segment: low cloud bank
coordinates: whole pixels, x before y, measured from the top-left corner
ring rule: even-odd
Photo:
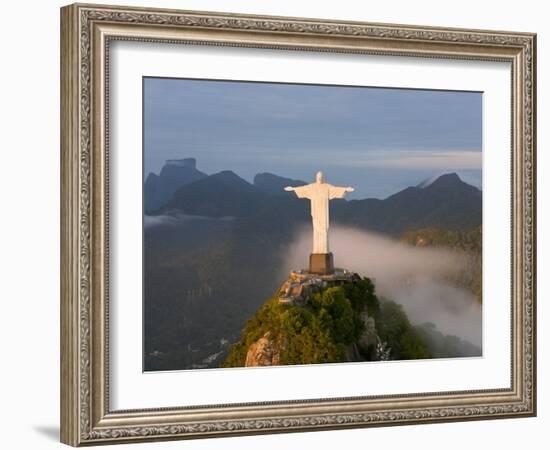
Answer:
[[[144,215],[144,229],[149,229],[154,227],[163,226],[175,226],[181,224],[185,222],[202,220],[219,221],[229,221],[235,219],[232,217],[216,217],[216,218],[204,216],[192,215],[188,215],[182,214],[178,212],[168,213],[161,215]]]
[[[330,229],[330,247],[334,255],[335,265],[374,279],[378,294],[401,304],[414,324],[433,322],[442,333],[458,336],[481,348],[482,336],[482,321],[481,308],[471,291],[451,285],[448,280],[461,268],[460,255],[448,250],[415,247],[372,233],[350,228],[335,226]],[[288,254],[287,267],[293,269],[307,267],[312,245],[312,233],[310,228],[305,228],[290,246]]]

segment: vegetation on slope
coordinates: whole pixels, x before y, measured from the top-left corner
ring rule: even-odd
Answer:
[[[231,347],[222,367],[241,367],[245,365],[247,352],[251,345],[267,333],[273,336],[280,353],[280,365],[344,362],[349,360],[349,348],[358,342],[365,328],[361,314],[365,311],[375,319],[379,337],[391,348],[390,359],[411,359],[430,358],[431,354],[399,305],[387,300],[380,302],[370,279],[364,278],[359,281],[341,286],[328,288],[314,295],[306,305],[283,305],[278,303],[277,295],[268,300],[246,324],[239,341]],[[365,360],[369,360],[369,352],[360,352]]]
[[[377,330],[379,338],[391,348],[390,359],[395,360],[423,359],[432,358],[431,352],[421,336],[411,324],[406,314],[403,310],[402,306],[390,300],[382,300],[380,306],[380,311],[375,317]]]
[[[468,230],[446,230],[434,228],[426,228],[407,232],[402,236],[402,241],[417,246],[443,247],[456,249],[466,252],[477,253],[481,254],[482,244],[482,233],[481,226]]]
[[[465,357],[483,356],[480,348],[456,336],[443,334],[437,330],[435,324],[430,322],[427,322],[421,325],[415,326],[415,329],[430,350],[434,358]]]

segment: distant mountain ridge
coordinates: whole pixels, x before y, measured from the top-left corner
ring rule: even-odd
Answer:
[[[146,212],[157,210],[169,201],[173,194],[182,186],[197,181],[206,177],[206,174],[196,169],[196,158],[183,158],[185,159],[167,160],[159,175],[150,172],[144,184],[144,208]]]
[[[215,217],[233,216],[240,217],[253,213],[259,201],[263,198],[264,194],[252,185],[231,171],[222,171],[181,187],[176,191],[164,209],[170,210],[177,209],[187,214]]]
[[[477,188],[462,181],[456,173],[449,173],[441,176],[425,187],[409,187],[390,196],[383,200],[375,199],[353,200],[348,203],[347,207],[341,204],[335,205],[335,217],[340,216],[347,224],[364,226],[369,229],[390,234],[400,234],[410,229],[433,227],[448,229],[470,229],[481,225],[482,211],[482,192]]]
[[[384,199],[342,200],[331,201],[331,223],[339,223],[389,234],[398,235],[408,230],[432,227],[447,229],[470,229],[481,225],[482,194],[479,189],[462,181],[455,172],[441,176],[425,187],[409,187]],[[303,205],[307,200],[299,199],[292,195],[279,195],[277,189],[291,183],[298,185],[303,182],[266,173],[257,175],[254,184],[249,183],[231,171],[224,171],[185,185],[176,191],[163,210],[177,209],[185,214],[202,215],[210,217],[232,216],[237,217],[254,217],[254,223],[261,228],[279,227],[285,224],[300,223],[309,220],[309,205]]]
[[[277,195],[291,195],[284,191],[284,187],[289,186],[296,187],[306,185],[307,183],[301,180],[297,180],[283,177],[265,172],[255,175],[253,185],[266,194]]]
[[[309,208],[302,204],[307,201],[298,199],[292,194],[284,191],[284,186],[299,186],[308,184],[302,180],[289,178],[266,172],[256,174],[252,184],[228,170],[209,175],[197,170],[195,157],[167,161],[158,176],[150,172],[144,187],[144,201],[146,213],[151,214],[169,210],[179,210],[185,214],[200,215],[210,217],[254,217],[255,224],[263,228],[274,226],[286,226],[290,221],[299,222],[309,220]],[[408,230],[432,227],[447,229],[470,229],[481,225],[482,194],[479,189],[462,181],[456,173],[448,173],[435,178],[424,180],[416,186],[408,187],[384,199],[338,200],[331,201],[331,221],[389,234],[398,235]]]

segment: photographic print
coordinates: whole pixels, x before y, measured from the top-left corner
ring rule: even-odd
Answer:
[[[74,4],[61,8],[61,152],[60,345],[61,441],[74,446],[526,417],[536,416],[536,33],[500,31],[207,12]]]
[[[144,371],[155,371],[468,357],[482,357],[482,92],[145,77],[143,81],[143,125]]]

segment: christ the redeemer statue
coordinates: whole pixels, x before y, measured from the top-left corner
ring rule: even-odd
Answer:
[[[309,270],[311,273],[326,274],[330,274],[334,272],[333,257],[329,250],[328,234],[329,224],[329,200],[337,198],[343,198],[347,192],[353,192],[355,188],[349,187],[340,187],[325,183],[323,173],[319,171],[316,175],[316,182],[304,186],[296,187],[284,187],[285,191],[294,191],[298,198],[306,198],[310,200],[313,229],[313,251],[310,257],[310,266]]]

